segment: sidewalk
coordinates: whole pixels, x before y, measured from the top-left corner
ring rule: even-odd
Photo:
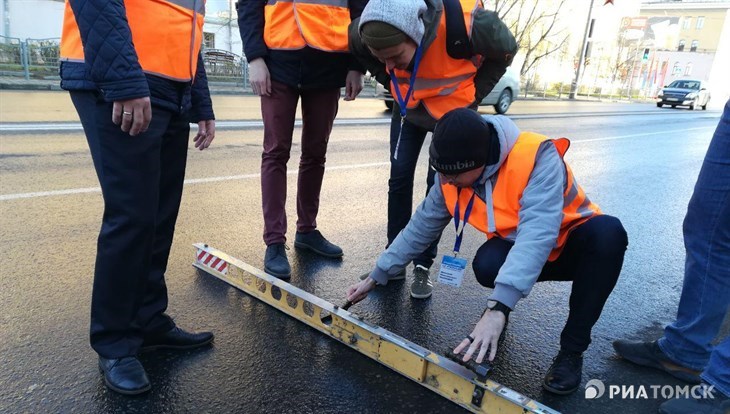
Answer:
[[[60,79],[46,79],[42,80],[36,79],[26,80],[22,77],[4,76],[0,76],[0,90],[61,90],[60,85]],[[211,80],[208,85],[213,95],[252,95],[250,87],[245,87],[240,83],[215,81]],[[639,103],[655,102],[652,100],[628,99],[616,96],[616,97],[605,96],[601,97],[580,95],[575,101],[581,101]],[[525,94],[523,90],[519,92],[518,100],[536,100],[559,101],[567,101],[567,93],[559,97],[545,95],[538,92]],[[361,93],[360,97],[373,97],[376,89],[370,85],[366,85]]]
[[[0,76],[0,89],[9,90],[49,90],[60,91],[60,78],[56,79],[33,79],[27,80],[23,77],[9,76]]]

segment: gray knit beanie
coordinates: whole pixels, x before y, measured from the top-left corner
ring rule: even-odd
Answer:
[[[422,17],[427,10],[427,6],[425,0],[370,0],[362,12],[358,28],[364,43],[374,49],[382,49],[402,43],[405,39],[402,34],[412,39],[416,44],[420,44],[424,35],[425,29]],[[366,24],[380,22],[386,24]]]

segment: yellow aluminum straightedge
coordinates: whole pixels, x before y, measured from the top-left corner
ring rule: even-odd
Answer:
[[[525,413],[548,414],[559,414],[558,412],[491,380],[479,381],[473,372],[441,355],[434,353],[383,328],[366,322],[361,318],[322,299],[289,284],[205,244],[194,244],[196,251],[194,266],[247,293],[373,359],[470,411],[476,413],[520,414]],[[331,315],[331,321],[323,322],[321,318]]]

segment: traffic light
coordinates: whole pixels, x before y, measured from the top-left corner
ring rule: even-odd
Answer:
[[[650,49],[649,48],[645,48],[643,54],[642,61],[647,62],[649,58]]]

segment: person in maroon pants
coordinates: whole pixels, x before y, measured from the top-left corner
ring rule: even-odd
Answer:
[[[325,2],[291,2],[252,0],[240,0],[237,4],[239,28],[249,66],[250,81],[253,92],[261,97],[261,107],[264,124],[264,137],[261,169],[262,203],[264,219],[264,241],[267,246],[264,262],[264,271],[282,279],[290,278],[291,270],[285,251],[287,221],[285,207],[287,190],[286,173],[291,147],[297,105],[301,97],[303,122],[297,194],[297,215],[295,247],[308,250],[326,257],[341,257],[343,253],[341,248],[330,242],[318,231],[316,221],[323,178],[328,140],[337,111],[341,87],[346,86],[345,100],[354,100],[361,90],[364,68],[349,54],[347,31],[351,19],[358,18],[368,0],[338,0]]]

